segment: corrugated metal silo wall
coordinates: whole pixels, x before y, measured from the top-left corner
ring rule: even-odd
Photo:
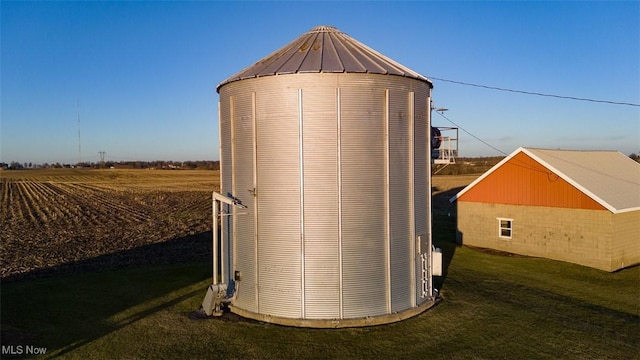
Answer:
[[[284,87],[277,81],[262,81],[257,92],[256,108],[257,160],[258,234],[258,280],[259,302],[258,312],[277,316],[297,318],[301,317],[301,245],[300,222],[300,170],[298,105],[296,88]]]
[[[391,292],[392,312],[400,311],[408,308],[412,305],[411,280],[413,275],[411,259],[411,242],[406,240],[411,238],[413,232],[412,225],[413,177],[412,170],[413,160],[412,156],[413,118],[413,109],[409,108],[409,103],[413,103],[413,99],[410,93],[404,89],[391,88],[389,92],[389,211],[390,242],[391,256],[390,262],[391,280]]]
[[[253,93],[235,90],[238,84],[231,84],[221,92],[221,135],[222,151],[221,156],[222,194],[238,197],[247,208],[243,209],[231,207],[232,215],[222,217],[223,227],[223,239],[233,238],[233,245],[230,250],[232,269],[240,272],[242,289],[238,288],[238,292],[244,295],[237,300],[240,306],[252,311],[257,311],[256,301],[257,293],[254,285],[257,281],[257,274],[255,260],[255,229],[254,223],[255,205],[249,190],[253,190],[254,186],[253,176],[254,136]],[[234,96],[226,96],[227,92]],[[229,276],[233,275],[231,270]]]
[[[307,85],[302,93],[303,107],[304,191],[304,216],[305,258],[304,270],[305,274],[305,317],[312,319],[323,319],[340,318],[340,294],[339,231],[338,154],[337,99],[338,91],[335,86],[311,87]]]
[[[221,120],[223,191],[231,192],[247,205],[246,215],[235,216],[236,251],[234,269],[241,271],[240,291],[233,305],[254,312],[282,317],[315,319],[354,318],[379,315],[405,310],[420,302],[420,267],[417,261],[414,236],[427,233],[427,120],[429,88],[425,82],[396,76],[357,74],[320,74],[285,75],[238,81],[221,88]],[[234,189],[230,189],[230,170],[234,168]],[[231,133],[227,128],[233,127],[233,152],[229,148]],[[256,206],[249,191],[256,186]],[[224,120],[225,116],[233,117],[232,121]]]
[[[379,315],[387,313],[387,279],[385,239],[385,132],[385,87],[375,81],[376,77],[360,76],[344,77],[340,83],[341,93],[341,123],[342,215],[343,312],[345,318],[352,318]]]
[[[253,305],[257,296],[255,286],[257,272],[255,261],[255,231],[254,216],[256,209],[252,192],[255,186],[253,177],[254,135],[253,92],[239,92],[233,98],[233,112],[232,116],[233,122],[232,130],[233,140],[233,185],[232,194],[240,199],[248,207],[244,209],[234,207],[233,225],[233,242],[234,246],[232,250],[236,270],[240,271],[241,280],[238,284],[238,293],[242,292],[246,300],[253,299],[248,303]],[[242,261],[238,261],[238,257],[242,257]],[[250,307],[257,310],[255,306]]]

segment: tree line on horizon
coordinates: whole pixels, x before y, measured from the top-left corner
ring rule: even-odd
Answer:
[[[93,162],[82,162],[73,164],[56,162],[56,163],[40,163],[25,162],[23,163],[12,161],[10,163],[0,162],[0,169],[9,170],[41,169],[60,168],[101,169],[156,169],[179,170],[220,170],[220,162],[211,160],[185,161],[172,161],[156,160],[154,161],[115,161]],[[487,170],[505,157],[477,157],[475,158],[458,158],[456,164],[449,165],[447,170],[439,173],[443,175],[456,175],[483,172]],[[628,157],[640,164],[640,154],[632,153]]]
[[[56,163],[40,163],[25,162],[23,163],[12,161],[10,163],[0,162],[0,169],[9,170],[44,169],[59,168],[99,169],[156,169],[179,170],[219,170],[219,161],[208,160],[188,161],[172,161],[156,160],[154,161],[115,161],[93,162],[82,162],[73,164],[56,162]]]

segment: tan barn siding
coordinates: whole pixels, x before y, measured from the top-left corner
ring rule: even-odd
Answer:
[[[575,263],[608,271],[616,270],[611,265],[612,252],[611,243],[613,237],[612,214],[605,210],[589,210],[548,207],[535,207],[458,201],[458,227],[464,245],[496,249],[517,254],[542,257]],[[511,240],[500,238],[498,234],[498,218],[506,218],[513,219],[513,231]]]
[[[640,211],[635,211],[616,214],[612,214],[613,222],[613,231],[614,233],[612,245],[612,269],[614,270],[640,263]]]

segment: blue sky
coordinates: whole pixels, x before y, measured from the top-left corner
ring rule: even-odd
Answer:
[[[78,159],[78,113],[80,118],[81,161],[100,161],[98,151],[106,151],[106,160],[218,160],[217,83],[266,56],[317,25],[330,25],[425,76],[517,90],[640,104],[640,2],[422,2],[207,2],[160,1],[104,2],[0,2],[0,7],[0,82],[1,88],[0,161],[76,163]],[[521,146],[575,149],[613,149],[627,154],[640,152],[640,107],[568,100],[497,91],[434,80],[434,105],[447,108],[446,117],[499,150],[509,153]],[[493,156],[501,153],[461,131],[459,148],[461,156]],[[434,113],[434,126],[453,126],[447,120]]]

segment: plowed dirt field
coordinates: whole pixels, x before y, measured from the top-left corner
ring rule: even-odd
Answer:
[[[54,270],[63,265],[82,264],[89,260],[102,256],[102,261],[117,262],[111,266],[118,266],[118,256],[104,257],[109,254],[123,254],[128,250],[147,246],[148,254],[138,253],[135,261],[153,260],[154,254],[150,245],[173,241],[179,247],[190,241],[202,241],[204,236],[210,238],[211,222],[211,192],[219,189],[219,171],[113,170],[53,169],[43,170],[0,171],[0,276],[5,280],[40,271]],[[195,248],[187,251],[201,253],[208,251],[206,247],[201,249]]]

